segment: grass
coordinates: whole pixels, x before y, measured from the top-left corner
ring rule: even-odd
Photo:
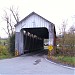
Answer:
[[[7,43],[7,39],[0,39],[0,45],[4,45],[4,43]]]
[[[59,55],[58,59],[62,61],[67,62],[74,63],[75,61],[75,57],[65,56],[64,55],[61,59]]]
[[[53,59],[51,59],[57,62],[59,62],[63,64],[75,67],[75,57],[65,56],[53,56]]]
[[[5,59],[14,57],[11,55],[0,55],[0,59]]]

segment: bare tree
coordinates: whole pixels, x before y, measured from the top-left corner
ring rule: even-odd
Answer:
[[[72,25],[69,30],[71,31],[68,31],[74,34],[75,30],[75,26],[73,25]]]
[[[59,37],[59,42],[58,40],[57,44],[58,42],[60,47],[57,47],[61,50],[57,51],[64,55],[74,56],[75,50],[75,27],[73,26],[71,26],[70,30],[69,28],[69,32],[66,32],[67,21],[66,23],[66,21],[62,23],[62,26],[60,30],[61,30],[61,36],[63,37]]]
[[[9,37],[9,41],[8,41],[8,48],[9,50],[13,55],[15,55],[15,34],[14,34],[15,31],[14,31],[14,26],[16,24],[19,22],[19,14],[18,14],[18,9],[16,10],[13,9],[13,7],[10,7],[10,9],[8,9],[8,11],[4,11],[5,12],[5,16],[3,17],[4,21],[6,21],[6,25],[7,25],[7,32],[5,28],[3,28],[8,35]],[[8,12],[9,11],[9,12]]]
[[[10,10],[17,24],[19,21],[19,17],[18,10],[15,12],[13,8],[14,7],[10,8]]]
[[[56,42],[59,44],[60,48],[60,53],[63,54],[64,54],[64,50],[65,52],[64,48],[65,44],[65,40],[66,30],[67,20],[65,21],[63,21],[60,29],[59,28],[60,34],[58,40],[60,41]]]
[[[15,11],[12,6],[11,8],[10,6],[10,9],[8,9],[10,13],[6,13],[8,12],[4,11],[5,12],[5,16],[3,18],[5,22],[6,20],[7,26],[7,32],[6,32],[10,38],[11,34],[12,36],[14,32],[14,27],[13,23],[15,24],[19,22],[19,17],[18,10]],[[15,22],[13,22],[13,19],[14,19]],[[3,29],[5,30],[4,27]],[[12,17],[13,17],[14,18],[12,18]]]
[[[67,21],[63,21],[62,26],[61,30],[62,28],[62,34],[63,38],[62,43],[62,48],[63,48],[65,42],[65,38],[66,30]],[[64,49],[62,49],[62,50],[63,50]]]

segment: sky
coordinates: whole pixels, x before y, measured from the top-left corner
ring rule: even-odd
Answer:
[[[5,28],[6,30],[6,23],[3,19],[4,14],[4,10],[8,11],[7,10],[12,6],[16,9],[18,8],[20,20],[27,16],[29,14],[34,11],[35,12],[48,20],[55,24],[56,30],[57,35],[59,32],[59,28],[61,28],[62,23],[65,19],[65,22],[67,19],[67,31],[75,22],[75,16],[74,18],[75,12],[75,0],[0,0],[0,37],[4,38],[8,36],[7,35],[5,31],[2,29]],[[8,12],[9,14],[9,11]]]

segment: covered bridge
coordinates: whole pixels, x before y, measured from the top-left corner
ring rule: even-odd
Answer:
[[[31,13],[19,22],[15,25],[15,33],[16,31],[15,38],[15,52],[16,50],[19,54],[19,55],[23,54],[28,51],[31,51],[44,49],[44,39],[49,39],[49,40],[48,44],[53,46],[54,48],[55,44],[56,33],[54,24],[49,21],[41,16],[34,12]]]

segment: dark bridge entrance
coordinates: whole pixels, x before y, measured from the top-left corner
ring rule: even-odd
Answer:
[[[24,53],[27,52],[29,52],[37,50],[43,50],[44,48],[44,39],[48,39],[49,37],[48,29],[44,27],[39,27],[41,28],[24,28],[22,29],[23,35],[23,44],[24,42],[23,47]]]

